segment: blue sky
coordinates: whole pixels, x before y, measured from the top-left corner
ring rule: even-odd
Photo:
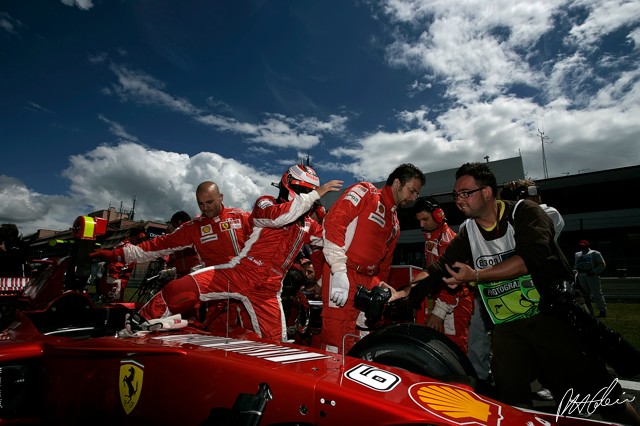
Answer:
[[[426,172],[454,168],[468,161],[498,160],[521,155],[528,177],[543,178],[541,130],[549,137],[544,149],[550,177],[640,164],[640,105],[640,1],[610,0],[538,0],[286,1],[151,1],[61,0],[42,2],[4,0],[0,5],[0,129],[3,154],[0,160],[0,222],[17,224],[24,234],[40,228],[67,230],[76,216],[112,206],[130,208],[135,196],[137,218],[167,220],[177,209],[197,213],[193,189],[202,180],[214,180],[221,185],[227,205],[250,209],[258,195],[276,193],[269,183],[277,181],[285,168],[308,154],[322,181],[330,179],[381,181],[400,163],[410,161]]]

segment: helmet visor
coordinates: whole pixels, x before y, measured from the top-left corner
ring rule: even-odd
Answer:
[[[290,189],[294,191],[295,193],[300,194],[306,194],[311,192],[315,189],[317,189],[315,187],[305,182],[300,182],[298,183],[294,183],[290,184]]]

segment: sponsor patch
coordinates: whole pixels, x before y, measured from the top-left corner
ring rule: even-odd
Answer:
[[[408,391],[411,398],[417,405],[434,415],[445,420],[447,424],[466,425],[499,425],[502,419],[501,408],[498,404],[493,403],[466,389],[450,384],[439,382],[421,382],[411,386]]]
[[[344,199],[350,202],[355,206],[357,206],[361,200],[361,196],[352,190],[352,191],[345,195]]]
[[[204,243],[218,240],[218,235],[216,234],[210,234],[212,235],[205,236],[200,238],[200,240],[203,244]]]
[[[144,367],[143,365],[132,360],[122,360],[119,372],[119,392],[121,401],[123,408],[127,415],[130,414],[137,404],[139,400],[142,389],[143,381]]]
[[[271,199],[267,198],[266,198],[258,201],[256,205],[260,208],[263,209],[264,209],[273,205],[274,205],[273,201]]]
[[[494,266],[510,258],[515,254],[515,250],[510,250],[503,253],[481,256],[476,260],[476,268],[482,269]]]
[[[380,216],[375,213],[370,213],[368,219],[376,223],[381,227],[384,228],[386,222],[383,217]]]
[[[212,234],[213,233],[213,229],[211,225],[209,224],[205,225],[200,227],[201,237]]]
[[[357,185],[352,188],[351,192],[353,192],[357,194],[361,197],[363,197],[368,191],[368,190],[365,186],[361,185]]]

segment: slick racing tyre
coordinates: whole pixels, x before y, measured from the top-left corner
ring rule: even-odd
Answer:
[[[368,335],[354,345],[347,355],[401,369],[442,381],[462,383],[474,387],[477,379],[476,373],[467,356],[461,351],[459,347],[443,334],[427,326],[410,323],[386,326]]]

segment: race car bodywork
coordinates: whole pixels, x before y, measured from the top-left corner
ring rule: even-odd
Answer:
[[[0,298],[0,424],[131,425],[327,425],[346,424],[407,425],[411,424],[452,425],[511,425],[586,424],[587,420],[519,409],[498,402],[474,392],[471,368],[466,357],[457,355],[458,348],[444,336],[424,326],[413,324],[392,325],[372,333],[357,343],[348,355],[343,356],[289,343],[271,343],[237,329],[218,334],[190,327],[178,330],[156,331],[123,338],[120,332],[133,306],[125,304],[95,305],[87,293],[67,289],[79,283],[73,272],[80,269],[77,260],[59,259],[50,263],[46,270],[30,282],[22,298],[15,296]]]
[[[218,336],[192,328],[175,331],[157,331],[138,337],[117,337],[116,333],[129,309],[121,306],[96,307],[87,295],[67,291],[46,309],[26,312],[4,310],[3,320],[12,315],[0,335],[0,424],[173,424],[188,425],[219,424],[300,424],[316,425],[359,424],[397,425],[401,424],[516,425],[583,424],[584,420],[522,410],[499,403],[476,393],[468,385],[437,380],[394,367],[349,356],[340,356],[311,348],[284,343],[278,344],[242,337]]]
[[[115,307],[105,310],[91,306],[90,299],[83,307],[77,294],[70,294],[75,300],[66,309],[88,308],[85,317],[95,322],[54,329],[45,324],[57,314],[51,311],[18,314],[0,335],[1,423],[84,424],[173,424],[188,425],[211,424],[247,424],[242,419],[245,412],[257,417],[260,424],[380,424],[539,425],[556,424],[555,415],[525,411],[502,404],[477,394],[466,385],[448,383],[349,356],[342,357],[305,347],[213,335],[193,329],[184,329],[179,332],[153,332],[141,337],[125,338],[108,335],[97,337],[95,323],[104,323],[102,331],[112,333],[115,322],[123,319],[125,310]],[[560,417],[557,424],[580,424],[586,420]],[[36,326],[40,321],[44,334]],[[256,406],[263,415],[256,414]]]

